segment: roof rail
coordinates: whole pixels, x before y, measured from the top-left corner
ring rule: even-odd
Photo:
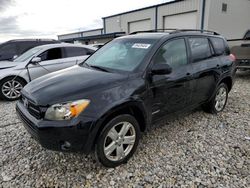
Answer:
[[[174,31],[178,30],[174,28],[169,28],[167,29],[161,29],[147,30],[136,31],[129,34],[130,35],[132,35],[140,33],[144,33],[159,32],[165,32],[170,31]]]
[[[215,35],[220,35],[220,34],[214,31],[207,30],[191,29],[181,29],[171,28],[168,28],[164,29],[159,29],[153,30],[137,31],[133,32],[128,35],[132,35],[140,33],[145,33],[160,32],[166,32],[170,34],[172,34],[182,32],[186,32],[190,31],[193,32],[208,33]]]

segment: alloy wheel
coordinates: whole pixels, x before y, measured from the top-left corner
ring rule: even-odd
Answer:
[[[2,85],[2,93],[6,98],[11,99],[16,99],[20,97],[21,95],[21,90],[23,89],[23,85],[19,82],[16,80],[10,80],[6,82]]]
[[[132,150],[136,140],[136,132],[134,127],[131,123],[127,122],[120,122],[112,127],[105,138],[104,145],[104,153],[107,159],[111,160],[112,161],[118,161],[124,159],[131,151]]]
[[[227,92],[226,88],[222,87],[217,91],[215,99],[215,108],[218,112],[222,111],[225,105],[227,98]]]

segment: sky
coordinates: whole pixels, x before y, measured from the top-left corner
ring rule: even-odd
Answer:
[[[0,0],[0,43],[11,39],[26,38],[50,38],[57,39],[57,35],[91,29],[100,28],[102,27],[102,17],[149,6],[170,1],[168,0],[96,0],[87,1],[81,0]]]

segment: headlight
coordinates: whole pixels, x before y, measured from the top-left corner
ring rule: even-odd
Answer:
[[[69,102],[65,103],[52,105],[52,106],[48,108],[45,114],[45,119],[50,120],[68,120],[78,116],[78,115],[86,109],[90,102],[89,100],[84,99],[82,100],[78,100],[73,102]]]

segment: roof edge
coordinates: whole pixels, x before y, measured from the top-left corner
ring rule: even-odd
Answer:
[[[98,28],[96,29],[84,30],[82,31],[69,33],[58,35],[56,36],[61,36],[73,34],[83,33],[88,32],[100,30],[103,30],[103,28]]]
[[[133,10],[120,13],[104,17],[101,18],[104,19],[113,17],[118,16],[125,14],[131,13],[144,10],[148,9],[162,6],[170,4],[177,3],[185,0],[171,0],[173,1],[158,4],[150,6],[148,6],[146,7]]]

